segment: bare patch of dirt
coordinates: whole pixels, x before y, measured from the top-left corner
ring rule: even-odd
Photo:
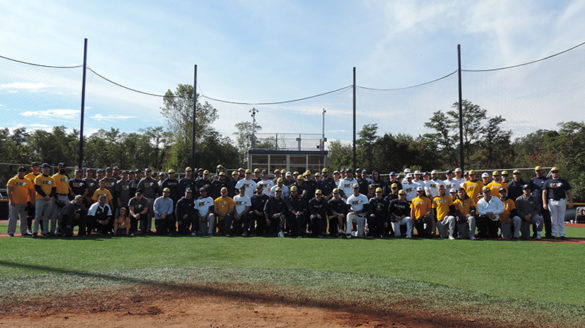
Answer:
[[[148,286],[120,287],[92,291],[88,290],[64,297],[39,296],[12,300],[7,304],[0,304],[0,327],[28,327],[32,326],[53,327],[123,327],[135,326],[142,327],[381,327],[493,327],[508,326],[490,321],[458,317],[424,311],[405,304],[388,309],[378,304],[370,304],[339,302],[333,299],[318,300],[288,295],[283,295],[282,291],[268,287],[261,287],[242,284],[216,284],[187,285],[170,288]]]

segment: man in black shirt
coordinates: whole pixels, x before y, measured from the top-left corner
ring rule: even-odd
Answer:
[[[324,198],[321,190],[317,189],[315,192],[315,197],[309,201],[308,208],[310,215],[310,219],[312,227],[312,232],[314,236],[321,238],[325,236],[327,225],[327,208],[328,203]]]
[[[287,205],[285,201],[282,197],[282,190],[279,188],[275,188],[275,197],[270,197],[266,203],[264,208],[264,212],[266,221],[266,225],[267,229],[272,236],[278,232],[278,237],[284,237],[284,227],[286,219],[287,209]]]
[[[385,200],[383,196],[383,189],[379,186],[375,191],[375,196],[370,199],[368,209],[367,217],[367,221],[369,229],[367,236],[370,237],[378,237],[383,238],[385,234],[385,225],[387,225],[388,208],[388,204]]]
[[[307,224],[307,215],[308,213],[307,202],[304,197],[299,194],[296,186],[292,186],[290,192],[291,194],[288,200],[289,218],[290,216],[288,227],[289,232],[293,235],[299,237],[303,237],[305,233]]]
[[[406,194],[404,190],[400,190],[398,193],[398,198],[391,201],[388,207],[388,212],[390,216],[390,220],[394,231],[394,236],[398,239],[401,235],[401,227],[406,225],[406,238],[412,238],[412,220],[410,217],[410,203],[406,199]]]
[[[194,237],[199,229],[199,221],[195,212],[193,194],[191,189],[187,189],[184,194],[184,196],[177,201],[175,208],[175,216],[177,220],[178,224],[178,234],[187,234],[190,232]]]
[[[340,236],[341,237],[345,236],[345,232],[343,231],[343,227],[345,227],[345,220],[348,210],[346,202],[340,197],[340,193],[338,188],[334,188],[332,192],[332,198],[328,202],[328,208],[329,230],[330,235]]]
[[[262,193],[262,185],[257,185],[256,193],[252,196],[251,201],[252,205],[251,209],[250,226],[250,235],[261,235],[265,233],[265,223],[264,208],[265,204],[269,197]]]

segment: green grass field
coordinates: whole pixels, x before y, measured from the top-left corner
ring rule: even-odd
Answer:
[[[139,237],[64,239],[0,238],[0,299],[6,300],[14,295],[106,285],[164,281],[177,282],[175,277],[184,277],[180,282],[243,282],[272,285],[281,288],[293,287],[301,293],[314,295],[331,294],[330,290],[345,291],[340,297],[388,302],[413,299],[422,300],[425,308],[439,310],[447,304],[471,307],[477,317],[498,315],[502,320],[533,320],[536,311],[541,322],[580,326],[585,315],[585,245],[564,243],[450,240],[379,240],[243,238],[214,237],[210,238],[145,236]],[[567,228],[570,237],[585,237],[585,228]],[[57,289],[38,288],[47,284]],[[481,306],[491,309],[485,314]]]

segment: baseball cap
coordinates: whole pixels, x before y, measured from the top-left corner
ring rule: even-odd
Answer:
[[[537,166],[533,169],[536,171],[537,171],[541,170],[541,166]]]
[[[274,172],[274,174],[280,174],[281,173],[280,169],[275,169]]]
[[[287,177],[292,176],[291,172],[287,171],[285,176]]]
[[[502,193],[502,192],[506,192],[508,191],[504,188],[503,187],[499,188],[499,192]]]
[[[260,173],[261,172],[259,168],[255,168],[253,172],[256,173]],[[266,171],[267,170],[262,170],[262,172]]]
[[[423,174],[418,170],[417,169],[414,173],[414,175],[418,175],[416,174],[421,175]]]
[[[356,183],[355,182],[352,186],[353,189],[359,188],[359,185]]]
[[[239,167],[237,171],[244,171],[244,169],[240,167],[240,169]]]
[[[263,174],[269,173],[267,171],[267,170],[264,169],[260,172]],[[259,170],[260,169],[255,169],[254,172],[258,172]]]
[[[412,173],[408,173],[407,175],[406,173],[406,178],[413,178],[413,177]]]
[[[383,192],[383,189],[381,187],[377,187],[375,191],[376,192]]]
[[[50,165],[47,163],[43,163],[42,165],[41,163],[41,168],[50,168]]]
[[[276,187],[275,190],[275,192],[280,192],[283,190],[279,187]]]
[[[389,176],[396,176],[396,173],[393,171],[389,173]]]
[[[316,195],[322,195],[322,191],[319,189],[318,188],[315,192]]]
[[[169,168],[168,173],[171,174],[175,173],[174,169],[170,169]]]
[[[450,191],[450,193],[457,193],[457,190],[455,188],[451,188]]]
[[[328,172],[328,169],[326,168],[324,168],[320,171],[323,173]]]
[[[524,184],[522,187],[523,190],[530,189],[531,189],[531,186],[528,184]]]
[[[208,170],[204,170],[203,172],[204,176],[205,174],[209,174],[210,172]],[[170,173],[170,172],[169,171],[169,173]]]
[[[404,170],[404,174],[411,173],[411,170],[409,168],[405,168]]]
[[[303,175],[298,174],[300,175],[297,176],[297,180],[301,180],[304,179]]]
[[[486,186],[487,187],[483,187],[482,190],[482,192],[491,192],[491,189],[490,188]]]
[[[470,175],[474,175],[477,173],[473,170],[469,170],[468,173]]]
[[[98,199],[106,199],[107,198],[106,194],[100,194],[98,197]]]
[[[219,190],[222,192],[226,191],[224,192],[226,192],[229,190],[225,187],[223,187]],[[200,191],[202,190],[201,189],[206,190],[203,188],[200,189]]]
[[[456,172],[462,172],[462,169],[461,168],[457,168],[453,171]]]
[[[399,195],[404,194],[405,195],[406,194],[404,190],[399,190],[398,193]]]
[[[314,176],[316,177],[320,177],[321,176],[319,172],[317,172],[317,174],[316,172]]]
[[[453,172],[453,171],[449,169],[449,170],[446,171],[446,174],[452,174]]]
[[[498,171],[493,171],[492,174],[494,176],[499,176],[500,174],[500,172]]]
[[[294,192],[298,191],[298,190],[297,186],[292,186],[290,189],[291,192]]]
[[[278,178],[277,181],[277,183],[283,182],[283,178]]]
[[[503,175],[508,175],[509,174],[508,171],[505,170],[501,172],[501,175],[505,176]]]
[[[398,188],[398,184],[396,183],[392,183],[391,186],[391,188]]]
[[[224,168],[222,164],[218,164],[216,167],[216,169],[223,169]]]
[[[192,189],[188,187],[189,188],[186,188],[185,192],[190,193],[192,193]]]
[[[171,191],[170,188],[167,187],[163,189],[163,192],[170,192]]]
[[[436,174],[439,173],[435,170],[432,170],[431,173],[432,174]]]
[[[335,174],[339,174],[341,173],[337,170],[336,170],[332,173]]]
[[[481,177],[484,178],[485,177],[489,177],[489,174],[487,172],[483,172],[485,173],[482,173]]]
[[[551,170],[551,172],[558,172],[559,171],[558,167],[552,167]]]
[[[251,170],[247,169],[245,170],[245,174],[250,174],[251,172]]]
[[[151,172],[153,171],[149,168],[147,168],[146,167],[145,172]]]
[[[59,164],[58,162],[58,167],[65,167],[65,163],[61,162]]]
[[[217,175],[221,176],[225,176],[226,175],[225,172],[221,171],[223,172],[221,172]]]
[[[239,171],[233,171],[232,174],[232,176],[240,174],[237,172]]]
[[[332,192],[335,193],[333,194],[339,193],[339,188],[334,188]]]
[[[424,191],[424,188],[419,186],[419,187],[416,188],[416,190],[417,192]]]
[[[513,174],[520,174],[520,171],[519,170],[515,170],[514,169]]]

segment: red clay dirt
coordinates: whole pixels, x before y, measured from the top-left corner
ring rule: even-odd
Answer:
[[[372,305],[341,304],[331,300],[325,301],[284,297],[274,290],[261,290],[257,288],[252,291],[234,291],[234,285],[223,284],[191,285],[180,288],[164,288],[144,286],[80,292],[74,295],[63,297],[36,297],[23,300],[13,300],[8,304],[0,304],[0,327],[138,327],[393,327],[502,327],[506,325],[482,320],[476,320],[434,314],[419,310],[404,310],[400,312],[383,311]]]

